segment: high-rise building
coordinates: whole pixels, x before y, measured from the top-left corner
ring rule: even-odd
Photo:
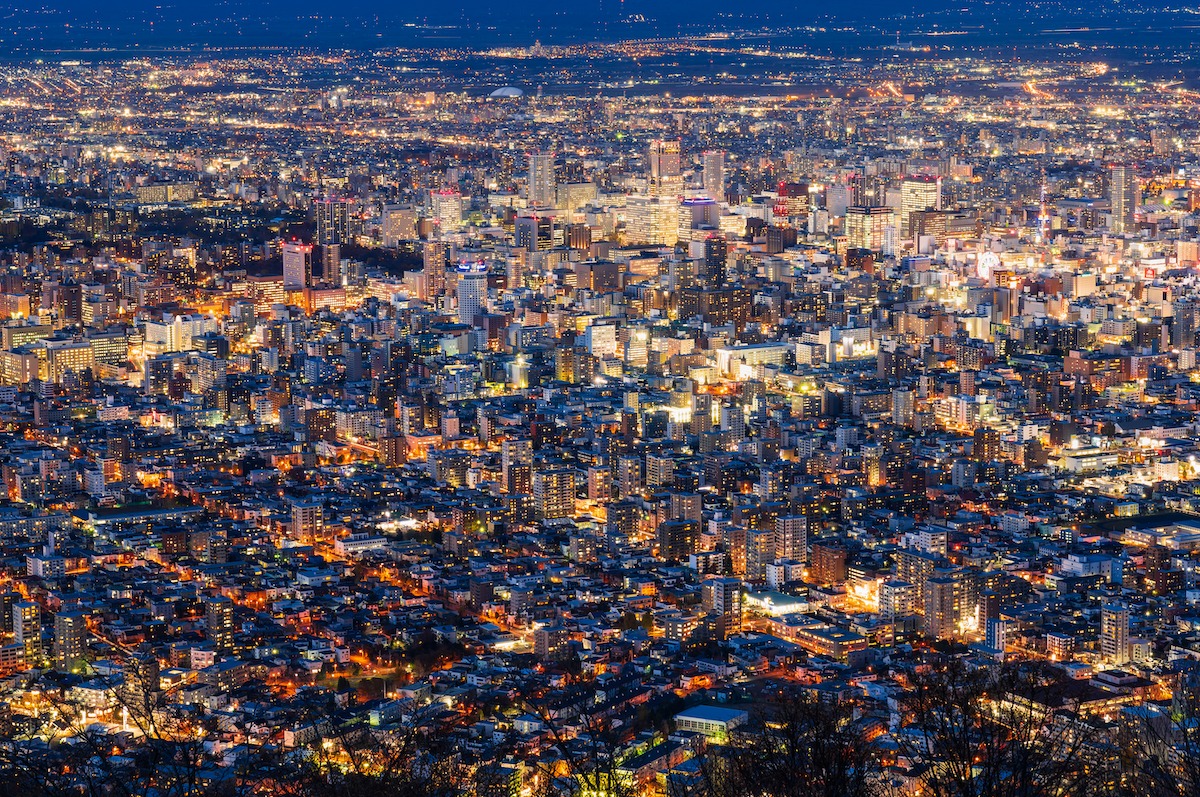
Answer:
[[[381,216],[382,240],[384,246],[390,248],[397,247],[401,242],[416,239],[417,211],[410,205],[384,205]]]
[[[571,654],[569,630],[560,625],[539,627],[534,634],[534,653],[540,661],[560,661],[569,659]]]
[[[342,285],[343,281],[341,257],[341,244],[332,243],[321,246],[322,281],[335,287]]]
[[[316,203],[316,217],[317,243],[321,245],[350,243],[350,212],[351,204],[348,200],[336,199],[328,199]]]
[[[209,640],[218,650],[226,650],[232,647],[234,634],[234,607],[232,601],[227,597],[219,595],[205,598],[206,618],[206,632]]]
[[[1132,168],[1124,165],[1116,165],[1109,168],[1109,196],[1111,209],[1112,221],[1110,228],[1114,234],[1126,234],[1134,231],[1134,211],[1137,203],[1135,184],[1135,176]]]
[[[852,206],[846,210],[845,225],[848,247],[854,249],[863,249],[875,252],[883,252],[887,227],[892,224],[892,209],[887,207]]]
[[[959,590],[955,579],[949,575],[929,579],[925,587],[924,634],[931,639],[938,640],[951,638],[956,635],[959,624]]]
[[[533,476],[532,485],[535,511],[539,518],[546,519],[569,517],[574,514],[575,504],[575,472],[568,469],[555,469],[557,470],[540,471]]]
[[[442,242],[430,241],[423,246],[423,257],[426,295],[424,298],[431,303],[446,293],[446,270],[448,254],[448,247]]]
[[[458,268],[457,294],[458,300],[458,322],[473,326],[476,316],[487,311],[488,273],[486,265],[479,263],[461,264]]]
[[[701,598],[704,611],[719,618],[723,637],[739,633],[742,627],[742,584],[739,579],[710,576],[702,584]]]
[[[660,196],[678,195],[682,193],[683,184],[680,140],[651,140],[648,153],[650,194]]]
[[[718,150],[708,150],[703,155],[703,179],[704,193],[709,197],[718,201],[723,201],[725,197],[725,166],[726,152]]]
[[[724,237],[713,235],[704,240],[704,267],[702,275],[704,280],[712,286],[719,287],[725,283],[728,254],[728,242]]]
[[[556,185],[554,155],[549,153],[534,152],[529,155],[528,190],[528,200],[530,205],[534,207],[553,207],[556,202]]]
[[[912,390],[905,388],[897,388],[892,393],[892,423],[897,426],[906,427],[911,427],[915,418],[915,394]]]
[[[806,562],[808,558],[807,541],[807,518],[802,515],[790,515],[777,518],[775,528],[775,559],[785,559],[800,562]]]
[[[457,230],[463,223],[463,196],[458,190],[449,188],[431,193],[431,215],[438,234],[443,234]]]
[[[1100,651],[1106,662],[1119,666],[1129,662],[1130,611],[1127,607],[1110,603],[1101,608]]]
[[[312,541],[321,536],[324,530],[324,505],[319,501],[297,501],[292,504],[292,533],[295,538],[305,541]]]
[[[532,441],[528,439],[509,438],[502,442],[502,475],[506,491],[512,493],[528,493],[531,489]]]
[[[942,210],[941,185],[941,178],[927,175],[913,175],[904,178],[901,182],[900,191],[900,211],[897,225],[902,234],[907,235],[910,216],[915,212],[931,209],[936,210]]]
[[[848,551],[844,545],[836,541],[813,544],[811,548],[811,559],[808,581],[819,584],[833,584],[845,582],[848,574],[847,565]]]
[[[294,242],[283,243],[282,251],[283,273],[283,284],[284,290],[301,290],[312,285],[312,268],[313,246]]]
[[[23,646],[25,666],[33,666],[40,660],[42,652],[41,629],[41,614],[39,604],[25,601],[13,605],[13,628],[14,642]]]
[[[89,632],[86,621],[86,615],[81,611],[59,611],[54,618],[53,656],[56,666],[65,667],[86,656]]]
[[[775,531],[766,527],[765,529],[747,529],[745,537],[745,555],[746,561],[745,576],[748,581],[760,582],[766,579],[767,566],[775,562]]]
[[[664,559],[679,561],[686,561],[690,555],[697,552],[701,531],[701,524],[693,520],[672,520],[660,523],[657,529],[658,556]]]

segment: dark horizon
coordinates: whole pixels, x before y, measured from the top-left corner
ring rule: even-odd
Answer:
[[[250,2],[246,0],[208,0],[192,3],[133,0],[111,4],[64,0],[25,10],[10,6],[0,25],[0,47],[14,53],[92,48],[227,47],[289,46],[367,49],[383,46],[483,47],[497,45],[559,44],[742,31],[765,32],[777,39],[899,36],[936,39],[950,30],[961,34],[954,43],[981,46],[1036,44],[1051,39],[1081,36],[1105,46],[1128,45],[1151,35],[1169,43],[1181,34],[1190,36],[1190,21],[1157,0],[1132,6],[1109,2],[1094,4],[1023,3],[1006,0],[966,5],[948,0],[894,3],[871,0],[843,6],[784,4],[742,11],[715,0],[656,2],[652,0],[599,0],[558,8],[537,4],[501,5],[473,0],[414,7],[373,1],[335,9],[311,0]]]

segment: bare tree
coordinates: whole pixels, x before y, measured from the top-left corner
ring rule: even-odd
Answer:
[[[935,797],[1045,797],[1103,792],[1111,770],[1094,756],[1101,733],[1095,725],[1081,717],[1059,681],[1041,675],[1035,667],[1011,666],[971,670],[958,659],[947,659],[914,676],[912,686],[903,702],[907,721],[895,736],[904,755],[924,769],[920,777],[922,792]]]
[[[1171,696],[1169,704],[1149,704],[1124,710],[1120,724],[1122,750],[1126,753],[1121,759],[1121,777],[1129,792],[1150,797],[1190,797],[1200,792],[1200,670],[1193,668],[1174,675],[1169,681]]]
[[[870,797],[881,794],[880,751],[872,740],[869,721],[857,715],[850,703],[823,699],[813,692],[793,689],[757,707],[749,724],[735,729],[721,744],[705,745],[699,751],[692,776],[674,783],[671,791],[704,797],[749,797],[757,795],[776,797]]]

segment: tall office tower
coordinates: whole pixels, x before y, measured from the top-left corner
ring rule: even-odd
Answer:
[[[1109,173],[1109,194],[1112,218],[1111,231],[1115,234],[1126,234],[1134,231],[1134,211],[1137,201],[1135,193],[1135,176],[1132,168],[1124,165],[1111,166]]]
[[[284,243],[282,249],[283,273],[283,286],[285,290],[300,290],[311,286],[313,246],[294,242]]]
[[[902,236],[906,236],[909,228],[909,220],[912,213],[929,209],[942,210],[941,187],[941,178],[927,175],[913,175],[904,178],[901,182],[900,191],[900,215],[897,226]]]
[[[41,636],[41,617],[39,604],[31,602],[21,602],[14,605],[12,610],[14,642],[23,646],[24,662],[27,667],[33,666],[40,660],[42,651]]]
[[[1128,608],[1120,605],[1110,604],[1102,607],[1101,614],[1100,645],[1101,654],[1106,661],[1118,666],[1129,662],[1129,644],[1130,614]]]
[[[390,248],[396,248],[400,242],[415,239],[416,235],[417,211],[410,205],[385,205],[382,210],[381,219],[383,246]]]
[[[233,646],[234,629],[233,604],[229,598],[224,596],[212,596],[205,599],[206,609],[206,631],[209,641],[219,650],[227,650]]]
[[[775,558],[806,562],[808,557],[807,548],[807,521],[804,515],[790,515],[777,518],[775,528]]]
[[[448,254],[448,248],[446,244],[440,242],[432,241],[424,243],[423,252],[424,271],[426,296],[424,297],[427,301],[434,302],[446,293],[446,270]]]
[[[329,199],[316,203],[316,212],[317,243],[321,245],[348,243],[350,239],[350,204],[349,200]]]
[[[718,287],[724,284],[726,277],[726,273],[728,253],[728,241],[723,237],[714,235],[706,239],[704,243],[704,262],[703,279],[707,284]]]
[[[502,444],[502,476],[504,480],[505,489],[510,493],[529,493],[531,489],[530,472],[533,460],[532,447],[532,441],[528,439],[505,439]]]
[[[703,177],[704,193],[711,198],[718,201],[723,201],[725,197],[725,164],[726,152],[717,150],[710,150],[703,153]]]
[[[845,222],[848,248],[869,250],[873,252],[882,252],[885,247],[885,238],[887,227],[892,224],[893,213],[891,208],[880,207],[852,206],[847,208]]]
[[[537,516],[542,519],[570,517],[574,514],[575,502],[575,472],[567,469],[546,470],[534,474],[532,482],[534,506]]]
[[[709,576],[702,584],[702,607],[704,611],[720,618],[722,637],[740,633],[742,626],[742,585],[740,580],[736,578],[715,577]]]
[[[661,140],[657,139],[650,142],[648,155],[650,191],[651,195],[662,196],[678,195],[682,193],[683,184],[680,140]]]
[[[65,667],[85,656],[87,651],[88,631],[85,614],[80,611],[62,611],[55,614],[54,623],[53,656],[56,666]]]
[[[486,265],[478,263],[459,265],[458,270],[457,295],[458,299],[458,322],[473,326],[475,317],[480,314],[486,312],[486,305],[488,290],[488,274]]]
[[[548,153],[534,152],[529,155],[528,198],[530,205],[536,207],[553,207],[556,202],[556,180],[553,154]]]
[[[439,235],[454,231],[461,227],[463,223],[463,197],[457,189],[444,189],[431,194],[431,210],[433,220]]]

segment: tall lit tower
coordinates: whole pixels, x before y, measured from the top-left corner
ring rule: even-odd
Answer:
[[[488,277],[486,263],[465,263],[458,266],[458,276],[457,289],[459,322],[464,324],[473,325],[475,317],[486,310]]]
[[[283,243],[282,252],[284,290],[300,290],[310,286],[312,275],[312,268],[313,246],[295,242]]]
[[[556,201],[556,185],[553,154],[548,153],[534,152],[529,155],[528,198],[531,205],[535,207],[553,207]]]
[[[908,238],[910,234],[909,221],[912,213],[929,209],[942,210],[941,187],[941,178],[923,175],[912,175],[904,178],[901,183],[901,202],[899,222],[899,228],[901,236]]]
[[[1105,660],[1115,665],[1125,664],[1129,659],[1129,638],[1130,616],[1129,609],[1123,606],[1110,604],[1102,607],[1101,614],[1100,645],[1101,653]]]
[[[717,150],[705,151],[703,158],[703,179],[704,191],[706,195],[718,201],[723,201],[725,197],[725,164],[726,152]]]
[[[423,253],[423,259],[426,288],[426,299],[435,304],[437,299],[446,293],[446,263],[448,256],[448,246],[444,243],[435,241],[425,242]]]
[[[679,140],[661,140],[657,139],[650,142],[648,154],[650,193],[659,196],[677,195],[681,193],[683,185],[681,155],[681,145]]]
[[[1135,176],[1131,167],[1120,165],[1110,167],[1109,195],[1112,217],[1111,231],[1116,234],[1123,234],[1134,231],[1134,211],[1136,200],[1134,188]]]
[[[317,243],[323,245],[349,243],[350,239],[350,201],[338,199],[327,199],[316,204]]]
[[[1048,211],[1046,177],[1045,170],[1043,167],[1040,191],[1040,207],[1038,221],[1038,242],[1042,244],[1046,243],[1049,239],[1050,227],[1050,219]]]

